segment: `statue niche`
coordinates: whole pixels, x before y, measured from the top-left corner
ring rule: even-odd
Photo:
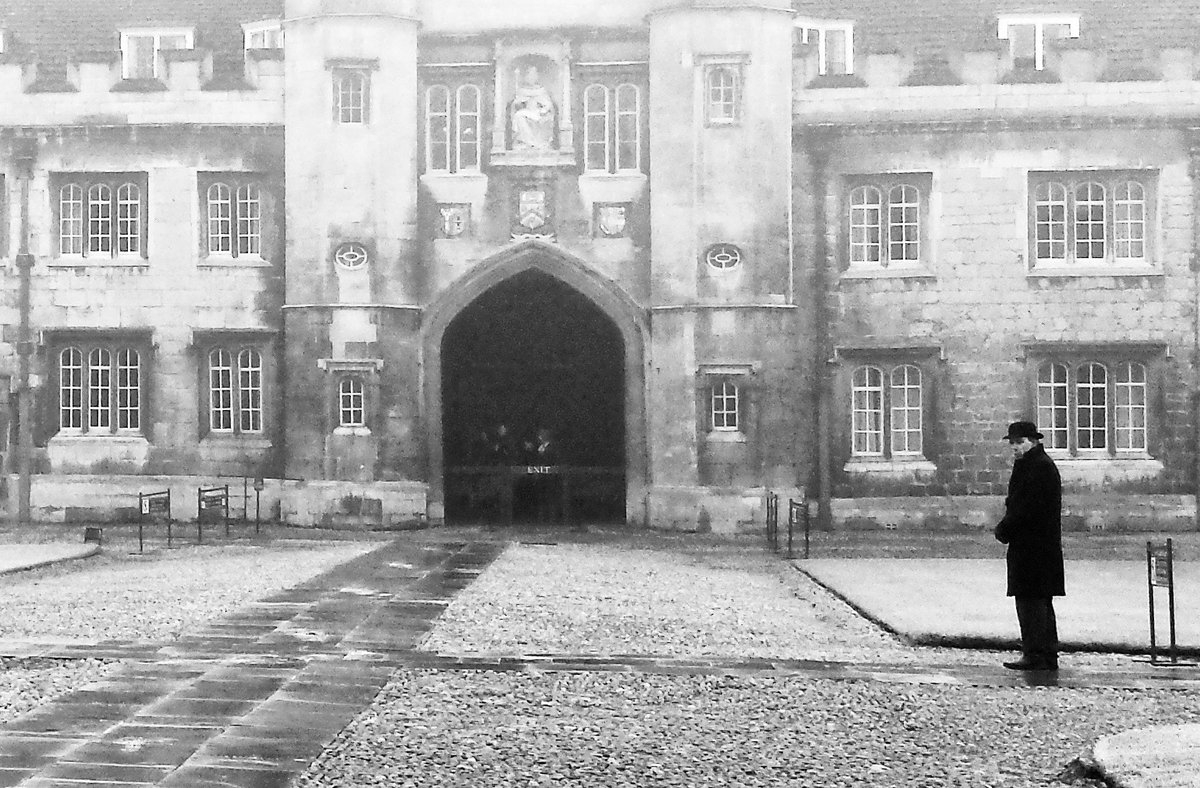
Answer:
[[[526,64],[516,68],[516,87],[508,109],[509,127],[509,149],[515,151],[549,151],[555,148],[558,110],[549,90],[542,84],[541,73],[536,65]]]

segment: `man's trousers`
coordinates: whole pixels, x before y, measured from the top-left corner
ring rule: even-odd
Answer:
[[[1034,597],[1016,596],[1015,603],[1022,643],[1022,652],[1028,660],[1037,660],[1056,661],[1059,647],[1055,612],[1052,597]]]

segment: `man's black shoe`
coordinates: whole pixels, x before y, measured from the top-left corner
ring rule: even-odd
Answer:
[[[1056,659],[1047,660],[1022,657],[1021,659],[1003,663],[1004,667],[1009,669],[1025,671],[1056,671],[1058,667]]]

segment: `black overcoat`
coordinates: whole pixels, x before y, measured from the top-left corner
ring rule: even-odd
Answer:
[[[1054,463],[1039,443],[1014,461],[1005,508],[1005,516],[995,529],[996,538],[1007,545],[1007,596],[1046,597],[1065,595],[1063,556],[1061,540],[1061,478]]]

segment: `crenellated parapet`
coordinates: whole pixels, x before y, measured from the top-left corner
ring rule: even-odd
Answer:
[[[120,124],[225,124],[270,125],[283,123],[284,65],[282,49],[247,50],[240,72],[214,63],[213,52],[204,48],[159,51],[158,79],[123,79],[120,53],[114,50],[85,53],[64,64],[49,64],[12,59],[0,60],[0,125],[51,126],[104,122]]]

